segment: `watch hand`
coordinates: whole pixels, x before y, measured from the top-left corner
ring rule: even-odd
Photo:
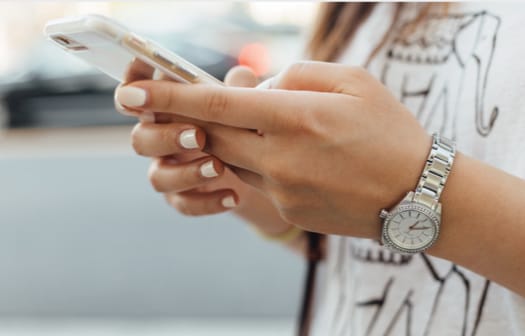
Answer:
[[[412,225],[409,227],[409,230],[415,229],[413,228],[422,221],[419,220],[417,221]]]
[[[430,229],[430,227],[419,227],[415,228],[410,229],[412,230],[423,230]]]

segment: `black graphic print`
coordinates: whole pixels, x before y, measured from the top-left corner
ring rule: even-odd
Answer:
[[[365,240],[340,238],[331,240],[337,247],[337,259],[333,266],[338,294],[331,326],[330,335],[383,336],[389,335],[426,336],[448,335],[459,336],[476,336],[482,325],[484,308],[490,287],[490,281],[447,261],[422,255],[404,256],[388,251],[375,242]],[[501,21],[496,15],[483,11],[467,14],[429,17],[424,23],[408,22],[400,26],[398,35],[387,46],[385,63],[379,68],[381,80],[417,117],[427,130],[436,131],[455,140],[458,136],[458,117],[462,121],[461,126],[468,120],[480,136],[489,137],[500,113],[498,106],[485,107],[485,98],[490,71],[496,48],[497,36]],[[362,272],[381,275],[380,277],[355,280],[353,274]],[[366,286],[349,286],[349,281],[366,282]]]
[[[387,60],[381,74],[381,79],[389,88],[393,89],[398,99],[414,111],[419,119],[427,129],[431,128],[447,136],[455,139],[457,135],[457,122],[459,101],[465,95],[471,97],[474,114],[473,118],[478,133],[483,136],[487,136],[493,128],[499,113],[497,105],[487,111],[484,103],[487,83],[496,46],[498,32],[501,21],[499,17],[483,11],[477,13],[431,17],[423,23],[408,22],[401,27],[398,37],[394,39],[387,51]],[[474,92],[464,92],[464,86],[473,82]]]
[[[454,333],[448,332],[447,335],[475,336],[482,320],[483,310],[490,285],[490,282],[447,261],[429,257],[424,254],[403,257],[384,248],[374,241],[340,238],[337,243],[338,257],[334,266],[338,291],[338,296],[330,335],[407,335],[426,336],[443,335],[439,328],[445,325],[452,326]],[[348,287],[350,279],[350,268],[370,271],[381,274],[380,279],[362,279],[368,283],[367,290],[372,283],[377,283],[377,292],[357,293],[348,292],[352,286]],[[347,316],[359,314],[359,320],[366,326],[357,332]],[[447,312],[452,308],[458,313],[451,317]],[[353,264],[344,264],[351,259]]]
[[[366,332],[367,335],[370,334],[382,310],[384,303],[385,305],[387,295],[390,289],[394,279],[390,277],[387,282],[381,296],[377,298],[370,299],[362,302],[358,302],[355,304],[359,307],[374,307],[375,311],[367,327]]]

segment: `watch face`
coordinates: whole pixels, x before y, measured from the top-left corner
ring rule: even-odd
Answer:
[[[384,234],[387,241],[391,245],[402,251],[410,253],[418,252],[424,250],[434,243],[438,235],[439,225],[439,220],[431,210],[421,206],[410,204],[399,209],[391,214],[384,228]]]

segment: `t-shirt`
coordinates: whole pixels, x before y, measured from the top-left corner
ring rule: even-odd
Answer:
[[[372,59],[368,69],[390,89],[415,115],[428,132],[440,131],[444,135],[457,141],[458,150],[517,176],[525,177],[525,3],[455,3],[444,13],[432,15],[413,29],[413,23],[417,15],[416,5],[410,4],[403,10],[390,39]],[[424,254],[404,256],[390,252],[374,241],[340,236],[329,236],[328,241],[327,261],[322,270],[322,284],[319,288],[312,330],[312,336],[340,335],[483,336],[505,335],[510,336],[525,336],[525,299],[493,282],[451,262]],[[362,65],[390,27],[395,4],[383,3],[377,5],[339,61],[346,64]],[[518,219],[515,225],[525,225],[523,219]]]

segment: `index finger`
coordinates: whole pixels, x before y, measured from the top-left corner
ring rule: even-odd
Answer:
[[[317,105],[312,92],[299,91],[270,90],[247,88],[231,88],[201,84],[183,84],[165,81],[139,81],[119,89],[118,96],[122,105],[158,112],[173,113],[179,115],[241,128],[270,130],[282,128],[289,124],[290,119],[300,118],[301,112],[313,105]]]

